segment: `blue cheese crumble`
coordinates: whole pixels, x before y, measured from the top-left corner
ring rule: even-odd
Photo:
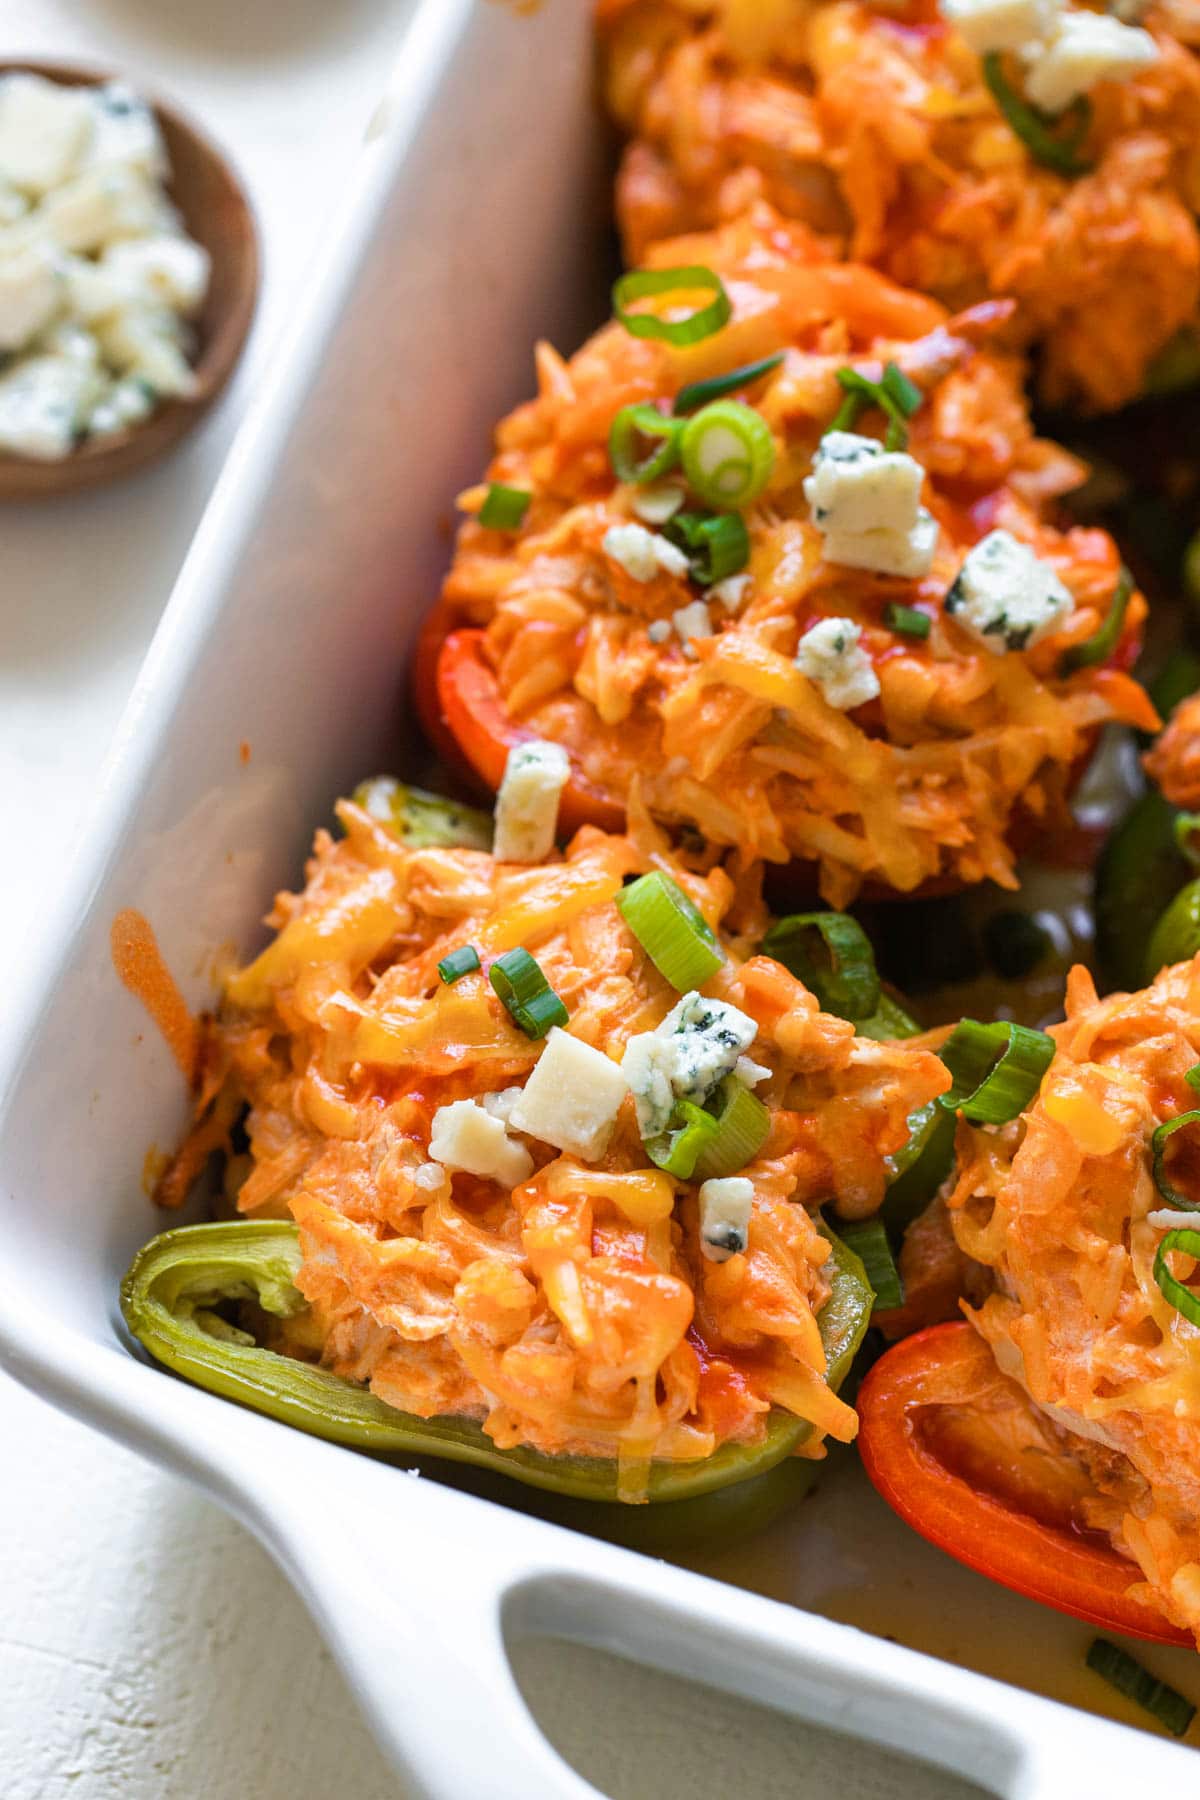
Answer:
[[[496,799],[493,855],[498,862],[540,863],[546,859],[554,845],[560,797],[571,773],[568,753],[559,745],[535,738],[516,745],[508,752],[505,771]]]
[[[123,83],[71,87],[18,71],[0,78],[0,356],[0,451],[54,461],[67,455],[81,439],[119,431],[147,416],[162,399],[195,392],[189,319],[200,309],[209,286],[208,252],[188,237],[164,190],[171,169],[152,109]],[[88,354],[78,354],[79,339],[87,338]]]
[[[648,583],[662,573],[681,579],[687,576],[690,566],[686,555],[661,534],[650,531],[644,525],[629,523],[610,526],[602,542],[603,553],[616,562],[635,582]]]
[[[683,647],[685,656],[694,657],[695,653],[691,646],[692,640],[701,640],[713,636],[713,626],[708,604],[702,600],[696,600],[672,613],[672,625]]]
[[[697,991],[685,994],[654,1031],[633,1036],[626,1046],[620,1070],[634,1098],[639,1128],[644,1140],[665,1132],[676,1102],[685,1099],[702,1106],[721,1081],[733,1072],[738,1061],[757,1036],[757,1022],[731,1004],[702,997]]]
[[[735,1176],[710,1179],[702,1183],[699,1191],[700,1237],[701,1252],[708,1261],[721,1262],[746,1251],[754,1191],[753,1184],[747,1177]]]
[[[995,529],[970,551],[946,597],[945,610],[959,625],[995,654],[1026,650],[1057,629],[1074,608],[1073,598],[1052,567],[1006,530]]]
[[[589,1162],[598,1161],[606,1151],[621,1106],[628,1090],[624,1073],[607,1055],[557,1027],[552,1027],[543,1050],[523,1090],[519,1090],[508,1121],[512,1128]]]
[[[918,579],[929,573],[938,537],[938,526],[932,515],[922,507],[908,532],[882,529],[853,533],[828,533],[824,546],[825,559],[830,563],[910,579]]]
[[[1108,13],[1066,7],[1061,0],[941,0],[941,13],[978,55],[1007,51],[1018,51],[1027,69],[1025,89],[1029,101],[1048,114],[1059,114],[1100,82],[1127,79],[1157,62],[1161,53],[1154,36],[1130,22],[1127,0],[1117,0]]]
[[[916,519],[924,477],[924,468],[905,452],[886,451],[876,439],[850,432],[830,431],[821,439],[810,474],[802,484],[816,524],[825,532],[854,533],[872,530],[908,530]]]
[[[505,1123],[488,1112],[476,1100],[460,1100],[439,1108],[434,1113],[428,1154],[431,1161],[452,1170],[460,1170],[510,1189],[529,1179],[534,1166],[528,1150],[509,1136]]]
[[[817,685],[828,704],[842,711],[850,710],[876,697],[880,692],[879,679],[869,658],[860,645],[861,627],[852,620],[840,616],[821,620],[809,629],[800,640],[795,661],[801,673]]]
[[[1058,19],[1057,30],[1047,43],[1027,44],[1022,54],[1029,68],[1025,86],[1029,101],[1046,112],[1058,114],[1101,81],[1125,80],[1157,62],[1161,51],[1149,31],[1125,24],[1108,14],[1085,11],[1064,11]]]
[[[728,612],[736,613],[741,610],[751,586],[752,577],[747,573],[743,573],[726,577],[709,588],[710,600],[717,602]]]
[[[1044,39],[1053,33],[1060,8],[1057,0],[941,0],[940,10],[944,18],[955,27],[968,46],[979,55],[1008,50],[1019,50],[1029,42]]]
[[[906,452],[886,451],[877,440],[854,433],[831,430],[822,439],[803,488],[816,526],[825,534],[824,553],[828,562],[914,579],[928,573],[938,535],[936,521],[920,503],[925,470]]]

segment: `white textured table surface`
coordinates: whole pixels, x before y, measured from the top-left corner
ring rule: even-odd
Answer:
[[[230,437],[376,101],[408,6],[398,0],[0,0],[0,54],[90,55],[187,102],[238,160],[260,214],[266,250],[264,303],[241,377],[217,414],[167,466],[118,490],[48,508],[6,511],[0,519],[0,808],[8,848],[0,884],[0,988],[19,960],[19,942],[65,863],[100,760]],[[0,1376],[0,1792],[16,1800],[325,1800],[335,1792],[369,1800],[400,1795],[299,1604],[255,1543],[199,1496],[35,1401]],[[521,1675],[550,1734],[614,1800],[703,1800],[738,1789],[765,1800],[833,1792],[870,1800],[950,1793],[931,1777],[905,1775],[887,1758],[843,1752],[748,1709],[706,1700],[703,1732],[696,1731],[696,1698],[685,1687],[584,1654],[541,1645],[522,1655]]]

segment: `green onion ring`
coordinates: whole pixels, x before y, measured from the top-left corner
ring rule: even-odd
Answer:
[[[1093,165],[1076,154],[1090,124],[1091,105],[1083,95],[1061,118],[1069,127],[1063,136],[1057,136],[1050,128],[1053,121],[1015,92],[1004,72],[999,52],[989,52],[982,57],[982,68],[986,85],[1009,126],[1028,150],[1034,161],[1065,176],[1078,176],[1088,173]]]
[[[1155,1677],[1123,1649],[1106,1639],[1096,1638],[1090,1646],[1085,1658],[1087,1666],[1118,1692],[1145,1710],[1177,1738],[1185,1735],[1195,1715],[1196,1707],[1175,1690]]]
[[[1011,1022],[984,1023],[964,1018],[938,1053],[954,1080],[950,1091],[940,1096],[939,1104],[950,1111],[959,1111],[974,1124],[1003,1124],[1015,1118],[1033,1101],[1055,1053],[1054,1041],[1046,1033]]]
[[[671,878],[659,871],[651,871],[622,889],[616,900],[617,910],[660,974],[681,993],[700,987],[724,964],[725,958],[714,932],[687,894]]]
[[[1160,1241],[1153,1266],[1153,1277],[1164,1298],[1190,1323],[1200,1326],[1200,1296],[1171,1273],[1165,1260],[1170,1253],[1176,1251],[1200,1260],[1200,1231],[1184,1228],[1167,1231]]]
[[[903,1282],[893,1256],[884,1224],[878,1217],[855,1223],[838,1223],[839,1234],[863,1263],[870,1284],[874,1292],[876,1310],[889,1310],[903,1306],[905,1297]]]
[[[478,522],[485,528],[511,532],[517,531],[521,528],[533,497],[529,492],[493,481],[489,486],[483,503],[478,514]]]
[[[745,569],[750,558],[750,537],[744,521],[737,512],[709,515],[693,512],[681,512],[673,516],[662,528],[663,535],[689,556],[691,578],[700,586],[710,586]]]
[[[662,340],[676,346],[685,346],[701,341],[722,329],[732,315],[732,305],[721,279],[710,268],[700,265],[667,269],[629,271],[616,281],[612,293],[614,315],[634,337]],[[683,319],[668,320],[653,312],[634,312],[629,310],[633,301],[674,293],[683,294],[698,290],[712,292],[713,299]]]
[[[836,377],[847,396],[828,430],[851,431],[864,411],[873,406],[880,408],[890,420],[884,442],[887,451],[905,450],[908,442],[907,420],[917,411],[923,400],[923,394],[893,361],[885,366],[882,378],[877,381],[850,366],[837,369]]]
[[[520,1029],[534,1040],[544,1037],[554,1025],[565,1026],[569,1020],[569,1013],[560,996],[554,991],[537,961],[524,948],[518,947],[505,953],[494,961],[488,971],[491,986]]]
[[[881,1214],[889,1230],[898,1239],[930,1203],[950,1171],[953,1162],[956,1125],[954,1117],[935,1100],[910,1114],[907,1122],[910,1134],[908,1142],[886,1160],[890,1179]]]
[[[1134,580],[1129,570],[1122,565],[1106,617],[1095,633],[1082,643],[1069,647],[1060,659],[1059,674],[1065,676],[1085,667],[1098,665],[1107,661],[1115,649],[1120,638],[1128,605],[1134,591]]]
[[[920,1035],[922,1028],[900,1003],[885,990],[881,990],[879,1002],[874,1012],[867,1018],[855,1021],[856,1035],[880,1042],[891,1042]]]
[[[716,1124],[716,1135],[703,1144],[694,1166],[694,1178],[699,1181],[734,1175],[754,1160],[766,1142],[771,1130],[771,1116],[768,1108],[751,1089],[735,1077],[728,1077],[718,1088],[714,1107],[711,1100],[708,1109]]]
[[[712,377],[686,385],[675,398],[674,411],[677,416],[692,412],[739,389],[750,385],[780,365],[785,359],[785,351],[779,352],[733,370],[726,375]]]
[[[831,911],[789,915],[774,923],[761,942],[761,952],[780,962],[817,997],[823,1010],[850,1020],[870,1019],[879,1006],[881,987],[871,943],[859,922],[846,914]],[[828,959],[824,964],[812,953],[812,933],[822,940]]]
[[[931,631],[932,620],[929,614],[917,608],[892,602],[883,609],[883,624],[899,635],[919,640],[927,639]]]
[[[1155,1186],[1161,1197],[1175,1210],[1200,1211],[1200,1201],[1190,1199],[1173,1186],[1167,1175],[1165,1163],[1167,1145],[1171,1137],[1181,1129],[1200,1122],[1200,1110],[1191,1110],[1178,1115],[1156,1128],[1151,1138],[1152,1174]]]
[[[923,397],[920,389],[893,361],[889,361],[885,366],[880,386],[882,391],[893,403],[904,418],[911,417],[921,406]]]
[[[453,950],[438,962],[437,968],[440,979],[445,985],[451,985],[465,975],[477,971],[481,965],[480,959],[477,949],[470,944]]]
[[[683,429],[682,423],[663,414],[651,403],[623,406],[614,418],[609,435],[609,457],[619,481],[643,485],[652,482],[671,472],[679,463],[679,443]],[[648,456],[639,460],[636,446],[639,437],[659,441]]]
[[[715,401],[689,419],[683,427],[679,450],[685,476],[696,495],[715,510],[734,511],[750,505],[763,492],[774,469],[776,453],[773,437],[765,420],[754,409],[734,400]]]
[[[702,1153],[714,1143],[718,1134],[718,1121],[709,1113],[692,1102],[681,1099],[674,1107],[666,1131],[661,1135],[645,1140],[644,1147],[655,1165],[670,1175],[686,1180],[692,1177]]]

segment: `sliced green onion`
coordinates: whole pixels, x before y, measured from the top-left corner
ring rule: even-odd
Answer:
[[[898,634],[916,639],[927,639],[930,635],[932,620],[929,614],[917,608],[890,602],[883,610],[883,624]]]
[[[888,362],[885,367],[880,386],[904,418],[910,417],[919,409],[923,398],[920,388],[893,362]]]
[[[713,508],[732,511],[748,506],[764,491],[775,465],[775,444],[768,424],[754,409],[734,400],[719,400],[708,405],[685,423],[680,441],[680,454],[685,476],[696,495]]]
[[[900,1003],[885,991],[881,990],[879,1002],[873,1013],[867,1018],[855,1021],[856,1035],[876,1041],[887,1042],[905,1039],[920,1035],[922,1028]]]
[[[440,960],[437,966],[440,979],[444,984],[451,985],[467,974],[477,971],[481,965],[480,958],[477,950],[472,944],[456,949]]]
[[[762,940],[761,951],[781,963],[817,997],[823,1010],[851,1020],[870,1019],[879,1005],[881,989],[872,947],[860,924],[848,915],[833,911],[789,915],[773,925]],[[824,956],[814,953],[817,938],[823,947]]]
[[[1114,651],[1120,638],[1128,605],[1134,591],[1134,580],[1128,569],[1122,566],[1106,617],[1094,634],[1083,642],[1068,648],[1060,659],[1059,674],[1065,676],[1084,667],[1100,665],[1107,661]]]
[[[1152,1173],[1156,1189],[1169,1206],[1179,1210],[1200,1211],[1200,1202],[1187,1197],[1172,1184],[1166,1172],[1166,1150],[1170,1139],[1181,1129],[1200,1122],[1200,1110],[1192,1110],[1180,1114],[1156,1128],[1151,1139]]]
[[[505,953],[494,961],[488,971],[490,983],[504,1006],[521,1030],[534,1040],[544,1037],[554,1025],[565,1026],[569,1019],[568,1010],[559,995],[552,989],[536,959],[526,949],[518,947]]]
[[[681,415],[692,412],[741,388],[747,387],[780,365],[785,360],[785,352],[781,351],[731,371],[726,375],[712,377],[686,385],[676,397],[674,404],[675,415]]]
[[[666,1132],[645,1142],[644,1147],[654,1163],[666,1173],[686,1180],[691,1178],[704,1151],[714,1143],[719,1129],[717,1120],[702,1108],[689,1101],[679,1101],[674,1108]]]
[[[1055,121],[1016,93],[1005,75],[1000,53],[992,51],[982,57],[982,67],[985,81],[994,100],[1013,132],[1025,145],[1034,161],[1065,176],[1079,176],[1091,171],[1092,163],[1076,155],[1091,123],[1091,105],[1082,95]],[[1053,126],[1064,128],[1059,136]]]
[[[617,909],[661,975],[682,993],[703,985],[726,960],[714,932],[679,885],[660,871],[652,871],[623,888],[616,900]]]
[[[988,960],[997,974],[1006,979],[1017,980],[1031,973],[1046,956],[1051,946],[1049,935],[1030,915],[1017,909],[1006,909],[990,916],[984,926],[982,936]]]
[[[658,339],[676,346],[686,346],[705,339],[720,330],[732,316],[732,305],[722,282],[715,272],[704,266],[697,265],[669,269],[632,271],[622,275],[614,285],[612,297],[615,316],[630,334],[636,337]],[[682,319],[669,320],[654,312],[630,311],[631,304],[638,300],[675,293],[682,295],[698,291],[712,292],[714,298]]]
[[[903,1306],[905,1297],[903,1282],[893,1256],[885,1228],[879,1218],[851,1224],[838,1223],[840,1237],[862,1261],[875,1296],[875,1307],[880,1310],[888,1310]]]
[[[1185,1073],[1184,1079],[1189,1086],[1195,1091],[1200,1091],[1200,1064],[1195,1065]]]
[[[618,480],[643,485],[655,481],[673,470],[679,462],[679,444],[683,429],[681,421],[665,416],[651,403],[624,406],[614,418],[609,434],[609,456]],[[638,457],[638,439],[649,439],[655,446],[647,456]]]
[[[1095,1638],[1086,1655],[1086,1665],[1120,1693],[1151,1714],[1175,1737],[1182,1737],[1188,1730],[1196,1711],[1195,1706],[1175,1690],[1156,1678],[1122,1648],[1104,1638]]]
[[[948,1111],[961,1111],[968,1120],[977,1124],[1003,1124],[1017,1117],[1033,1100],[1055,1053],[1054,1041],[1046,1033],[1012,1022],[983,1023],[964,1018],[938,1053],[953,1078],[953,1087],[938,1100]]]
[[[749,563],[750,549],[749,534],[743,519],[735,512],[712,515],[681,511],[663,525],[663,535],[689,556],[691,578],[700,585],[710,586],[742,571]]]
[[[1194,1325],[1200,1325],[1200,1295],[1171,1274],[1165,1261],[1169,1253],[1176,1251],[1200,1260],[1200,1231],[1184,1228],[1167,1231],[1160,1241],[1153,1268],[1154,1278],[1164,1298],[1185,1318]]]
[[[479,523],[487,528],[503,531],[518,531],[522,526],[532,498],[531,493],[496,482],[489,484],[487,493],[478,515]]]
[[[1175,844],[1186,860],[1194,866],[1200,866],[1200,814],[1192,812],[1180,812],[1175,817],[1172,828]]]
[[[886,1160],[891,1178],[883,1204],[882,1215],[889,1230],[899,1238],[930,1203],[950,1171],[953,1162],[956,1118],[935,1100],[911,1114],[908,1120],[910,1136],[906,1145]]]
[[[836,370],[837,379],[847,396],[829,428],[829,430],[851,431],[863,412],[873,406],[880,408],[888,417],[889,423],[884,446],[888,451],[905,450],[908,441],[907,421],[920,407],[924,395],[894,363],[889,361],[880,380],[874,380],[853,367],[847,366]]]
[[[715,1107],[710,1115],[715,1118],[716,1134],[703,1145],[694,1166],[694,1178],[699,1181],[734,1175],[754,1160],[766,1142],[771,1128],[771,1116],[768,1108],[750,1089],[734,1077],[728,1077],[717,1091]]]

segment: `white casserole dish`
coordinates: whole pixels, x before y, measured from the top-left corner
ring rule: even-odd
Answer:
[[[520,1488],[503,1486],[503,1505],[454,1488],[433,1464],[420,1481],[288,1430],[179,1383],[131,1355],[117,1327],[117,1282],[135,1246],[159,1227],[141,1187],[147,1145],[169,1146],[185,1120],[186,1100],[168,1052],[111,971],[108,927],[122,906],[145,912],[194,1005],[210,1000],[213,954],[231,943],[249,949],[273,890],[296,877],[313,828],[357,777],[398,760],[405,651],[448,554],[444,523],[455,491],[478,473],[493,420],[529,387],[534,337],[574,344],[599,310],[607,207],[591,93],[590,6],[554,0],[526,18],[483,0],[423,0],[316,291],[236,445],[156,638],[101,783],[75,882],[48,923],[14,1018],[0,1153],[0,1361],[36,1391],[199,1483],[255,1531],[297,1583],[393,1761],[428,1800],[580,1800],[595,1793],[540,1736],[512,1679],[504,1640],[527,1631],[579,1638],[955,1770],[1005,1800],[1126,1800],[1133,1785],[1188,1779],[1187,1751],[801,1609],[814,1603],[1064,1692],[1036,1644],[1079,1660],[1089,1632],[997,1591],[935,1555],[866,1499],[852,1470],[750,1550],[706,1564],[743,1586],[651,1561],[522,1515]]]

